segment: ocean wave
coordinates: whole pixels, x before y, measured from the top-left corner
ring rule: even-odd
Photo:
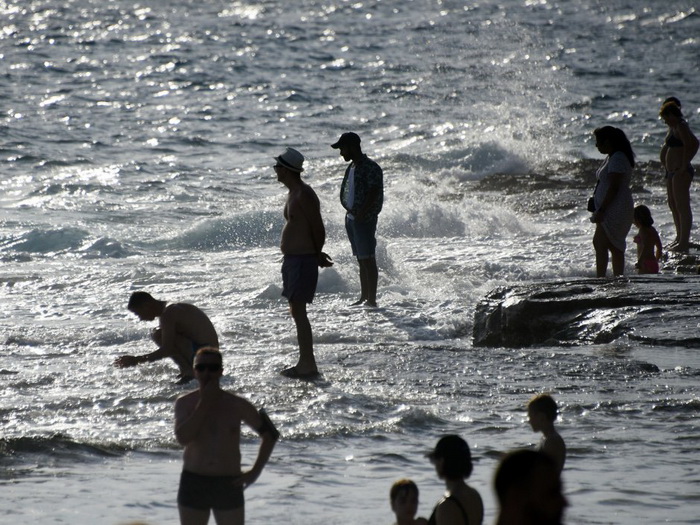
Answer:
[[[0,241],[0,247],[12,252],[3,255],[3,260],[15,262],[28,261],[32,260],[32,254],[48,255],[60,253],[73,252],[79,253],[85,258],[123,258],[136,253],[123,245],[119,241],[105,237],[100,237],[96,239],[90,239],[90,232],[77,228],[66,227],[53,229],[34,229]]]
[[[76,441],[64,434],[55,434],[47,436],[28,436],[13,438],[0,438],[0,458],[4,458],[30,455],[50,456],[56,459],[78,460],[83,459],[109,457],[122,455],[131,449],[115,444],[100,444]]]
[[[280,212],[264,211],[254,211],[221,218],[202,220],[174,237],[157,242],[171,248],[207,251],[217,251],[231,248],[273,246],[279,242],[279,236],[283,226],[282,218]]]
[[[79,249],[89,235],[87,231],[78,228],[64,227],[53,229],[34,229],[20,234],[13,238],[6,239],[0,242],[0,247],[18,252],[45,254]]]
[[[119,241],[105,237],[101,237],[96,240],[87,242],[80,250],[85,258],[124,258],[135,254],[136,252],[125,247]]]

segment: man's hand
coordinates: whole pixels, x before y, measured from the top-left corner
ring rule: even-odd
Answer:
[[[324,268],[330,267],[334,264],[330,256],[324,252],[321,252],[318,257],[318,263],[319,267]]]
[[[118,357],[113,363],[114,366],[120,368],[132,367],[138,365],[139,362],[137,356],[129,355]]]
[[[199,405],[203,410],[208,410],[218,402],[222,395],[222,391],[214,381],[210,381],[201,388],[201,392],[200,396]]]
[[[235,483],[240,486],[246,488],[253,484],[258,478],[261,472],[257,472],[252,469],[250,471],[244,472],[236,479]]]
[[[600,223],[603,221],[604,213],[602,210],[597,210],[591,214],[590,221],[593,223]]]

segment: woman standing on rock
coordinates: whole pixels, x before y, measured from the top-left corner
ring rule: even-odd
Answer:
[[[679,100],[671,96],[663,105],[660,112],[660,116],[665,122],[669,129],[661,153],[661,162],[666,171],[668,204],[673,216],[677,236],[670,246],[670,251],[687,252],[689,248],[692,219],[692,212],[690,204],[690,185],[694,174],[694,170],[690,163],[698,150],[698,140],[690,129],[682,114]]]
[[[626,238],[632,225],[634,204],[630,188],[631,173],[635,163],[633,150],[628,139],[621,129],[610,126],[605,126],[594,131],[596,146],[600,153],[608,155],[596,174],[598,182],[594,195],[595,209],[590,219],[596,226],[593,242],[596,256],[596,277],[605,277],[610,253],[612,261],[612,269],[615,276],[624,275],[624,255],[626,247]]]

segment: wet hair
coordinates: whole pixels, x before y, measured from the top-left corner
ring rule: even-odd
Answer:
[[[664,116],[670,115],[682,118],[683,116],[680,106],[672,102],[668,102],[663,104],[660,111],[659,115],[663,117]]]
[[[610,126],[604,126],[594,130],[594,135],[599,142],[608,141],[612,148],[613,152],[619,151],[625,154],[631,166],[635,167],[634,153],[630,143],[625,134],[621,129]]]
[[[428,455],[433,462],[437,459],[442,458],[443,460],[441,475],[448,479],[453,479],[468,478],[473,470],[473,466],[469,447],[466,441],[459,436],[455,435],[447,435],[439,440],[433,452]]]
[[[662,106],[667,104],[668,103],[672,103],[676,105],[680,108],[681,108],[681,102],[678,98],[674,96],[670,96],[663,101]]]
[[[639,205],[634,208],[634,220],[639,224],[646,227],[651,227],[654,223],[651,213],[648,207],[644,205]]]
[[[503,506],[508,494],[512,490],[527,490],[533,482],[538,469],[542,467],[546,468],[558,473],[559,471],[555,461],[548,455],[542,452],[529,449],[523,449],[510,452],[502,459],[497,469],[494,479],[494,487],[499,503]]]
[[[223,360],[222,355],[218,348],[210,346],[206,346],[197,350],[195,355],[195,359],[200,356],[213,356],[218,360],[219,364],[223,364]]]
[[[419,491],[417,485],[412,480],[404,478],[405,479],[400,479],[394,482],[390,490],[390,502],[393,503],[400,494],[413,492],[417,496],[419,495]]]
[[[528,408],[534,411],[543,413],[552,422],[556,420],[558,412],[558,408],[556,403],[552,397],[548,394],[541,394],[532,398],[528,404]]]
[[[138,291],[131,294],[127,307],[131,311],[140,307],[145,304],[155,301],[155,299],[148,293],[144,291]]]

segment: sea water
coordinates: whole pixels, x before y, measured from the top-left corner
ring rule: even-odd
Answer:
[[[151,352],[150,327],[125,310],[130,293],[145,289],[161,300],[193,302],[208,313],[219,333],[226,364],[224,386],[267,409],[283,435],[259,481],[245,492],[248,523],[392,523],[387,491],[396,478],[412,477],[421,488],[420,514],[427,516],[444,489],[424,454],[444,433],[460,433],[470,444],[476,463],[470,483],[483,495],[487,524],[497,516],[491,482],[500,452],[538,442],[527,423],[525,405],[533,393],[551,391],[561,408],[558,424],[569,450],[564,477],[568,523],[693,523],[697,519],[700,479],[697,470],[700,359],[695,348],[659,348],[621,340],[595,347],[473,348],[471,334],[475,304],[498,285],[593,275],[592,227],[583,206],[595,182],[590,160],[602,160],[590,135],[597,126],[615,125],[627,132],[640,162],[655,161],[666,131],[657,114],[662,99],[675,94],[697,133],[700,19],[695,1],[578,0],[386,1],[160,1],[0,1],[3,24],[0,34],[0,336],[4,356],[0,366],[0,523],[177,523],[176,493],[182,453],[173,436],[172,405],[178,395],[195,386],[174,386],[175,366],[165,361],[129,369],[114,369],[116,356]],[[319,194],[334,266],[321,272],[317,296],[309,309],[321,379],[308,383],[281,378],[277,372],[297,360],[296,337],[281,290],[279,239],[286,190],[272,172],[273,159],[289,145],[306,155],[304,178]],[[346,240],[338,194],[345,163],[329,145],[348,129],[360,133],[364,150],[384,168],[386,202],[378,224],[379,309],[350,308],[358,293],[357,265]],[[507,186],[473,189],[491,175],[547,172],[590,181],[590,188],[552,186],[548,203],[528,206]],[[650,204],[660,233],[667,240],[673,231],[661,175],[634,198]],[[248,431],[243,442],[244,465],[252,465],[259,441]]]

